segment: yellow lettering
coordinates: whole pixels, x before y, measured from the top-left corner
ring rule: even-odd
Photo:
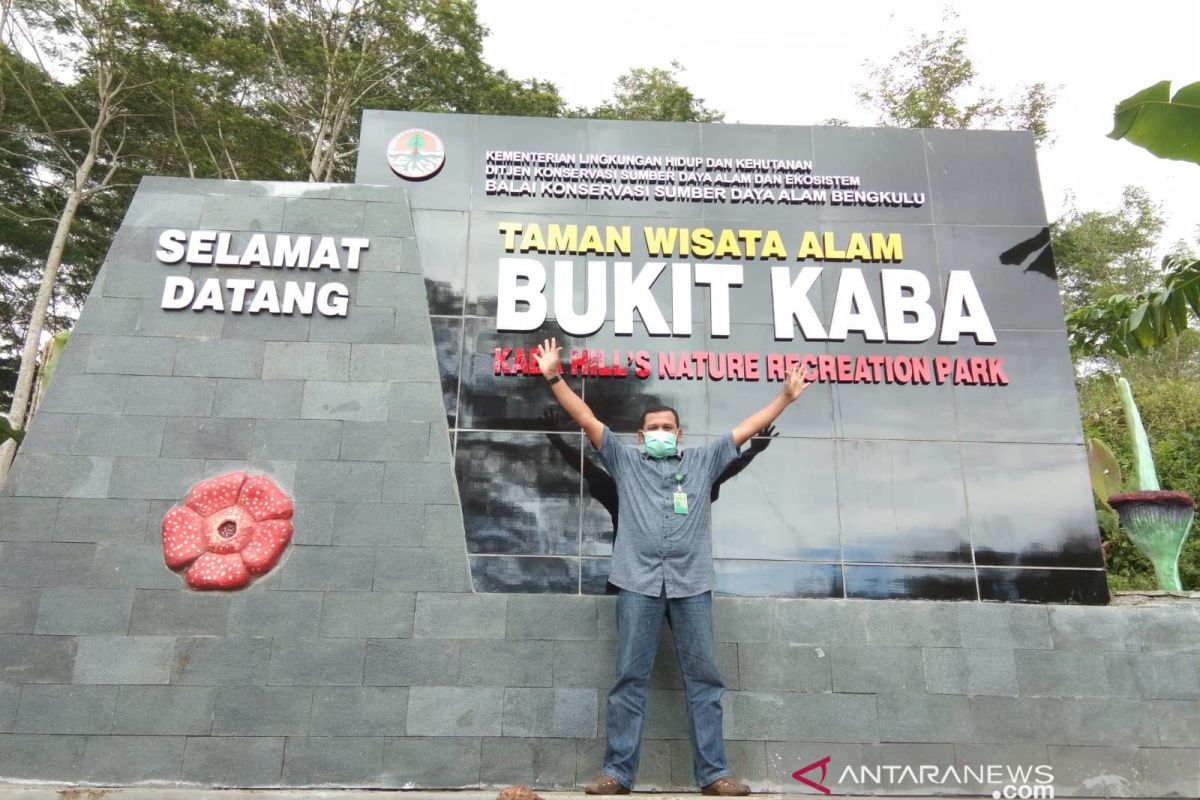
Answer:
[[[882,233],[871,233],[871,247],[874,259],[878,261],[886,261],[899,262],[903,260],[902,237],[897,233],[888,233],[886,239]]]
[[[797,255],[796,260],[803,260],[808,258],[812,258],[819,261],[824,259],[824,255],[822,249],[815,233],[811,231],[806,231],[803,236]]]
[[[610,225],[606,227],[606,254],[611,255],[617,254],[626,255],[630,255],[631,251],[631,230],[630,226],[623,226],[619,227]]]
[[[549,224],[548,229],[547,244],[549,252],[560,253],[576,253],[578,232],[575,224],[562,225],[556,224]]]
[[[579,253],[604,254],[604,245],[596,225],[586,225],[579,247]]]
[[[546,252],[545,242],[539,225],[535,223],[531,223],[525,230],[522,237],[520,248],[520,252]]]
[[[703,258],[709,257],[713,254],[714,248],[713,242],[714,236],[712,229],[702,228],[692,230],[691,237],[691,251],[695,256]]]
[[[722,229],[720,233],[719,240],[716,249],[715,256],[719,258],[727,256],[732,256],[740,258],[741,253],[739,243],[732,230],[728,229]]]
[[[851,234],[850,240],[846,252],[846,260],[856,259],[867,261],[871,260],[871,253],[867,246],[866,238],[859,231]]]
[[[515,235],[520,233],[522,228],[521,224],[501,221],[498,225],[499,232],[505,236],[505,250],[508,252],[513,252],[515,248]]]
[[[756,258],[757,243],[762,237],[763,233],[759,230],[749,229],[738,230],[738,236],[746,243],[746,258]]]
[[[644,231],[648,254],[654,256],[672,255],[674,252],[676,239],[679,229],[674,228],[646,227]]]
[[[764,259],[769,258],[786,259],[787,255],[783,242],[777,231],[773,230],[769,230],[766,234],[763,244],[761,256]]]
[[[846,260],[846,255],[845,251],[836,249],[836,242],[833,232],[824,232],[823,237],[824,241],[825,261],[837,261]]]

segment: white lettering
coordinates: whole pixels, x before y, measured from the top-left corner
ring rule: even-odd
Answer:
[[[925,275],[918,271],[905,269],[883,269],[880,274],[888,342],[925,342],[935,333],[936,321],[932,307],[928,303],[931,293],[929,282]],[[902,293],[905,288],[912,290],[913,294],[907,296]],[[908,314],[915,316],[915,320],[906,319]]]
[[[803,337],[809,340],[823,340],[828,338],[825,330],[807,296],[812,287],[820,277],[822,269],[814,266],[802,267],[795,281],[791,280],[788,266],[771,267],[771,275],[775,340],[794,340],[794,321],[799,323]]]
[[[336,282],[330,282],[321,286],[317,296],[317,307],[321,314],[328,316],[347,316],[348,302],[349,293],[347,288],[344,284]]]
[[[195,293],[195,285],[187,276],[168,275],[165,282],[161,305],[162,309],[175,310],[186,308],[190,305]]]
[[[840,273],[840,278],[830,324],[829,339],[843,342],[850,331],[862,332],[866,341],[884,341],[884,334],[861,269],[857,268],[843,268]]]
[[[183,231],[178,229],[170,229],[162,232],[159,237],[158,242],[160,248],[155,254],[157,259],[161,262],[171,264],[179,262],[184,256],[186,251],[185,244],[188,235]]]
[[[505,257],[499,259],[497,296],[498,302],[496,330],[524,331],[535,330],[545,322],[547,314],[547,301],[542,293],[546,284],[546,272],[544,267],[537,259]],[[528,308],[518,309],[518,303],[528,303]],[[519,279],[524,279],[527,283],[519,284]]]
[[[606,287],[606,263],[602,261],[589,261],[586,266],[587,284],[584,303],[585,307],[584,313],[576,313],[574,309],[574,262],[570,260],[555,260],[555,297],[554,304],[556,320],[563,331],[576,336],[588,336],[594,334],[602,327],[607,308]]]
[[[695,266],[695,281],[697,285],[710,285],[710,330],[712,335],[726,337],[730,334],[729,292],[730,286],[741,286],[743,282],[743,266],[739,264],[722,264],[702,263]]]
[[[252,314],[265,310],[272,314],[280,314],[280,305],[276,286],[274,282],[268,280],[261,283],[255,294],[248,311]]]
[[[189,264],[202,266],[212,264],[212,248],[217,236],[217,231],[195,231],[189,236],[186,259]]]
[[[943,321],[939,341],[943,343],[956,343],[961,335],[969,333],[975,337],[977,343],[995,343],[997,339],[970,272],[963,270],[951,270],[949,274],[943,313]]]
[[[671,331],[651,292],[652,286],[665,268],[665,262],[647,262],[634,279],[632,271],[632,262],[620,261],[614,263],[615,277],[614,299],[615,307],[615,333],[620,334],[633,334],[633,311],[637,310],[649,334],[654,335],[668,335]]]

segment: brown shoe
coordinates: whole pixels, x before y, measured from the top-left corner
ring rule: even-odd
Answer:
[[[701,794],[706,795],[733,796],[744,796],[750,794],[750,787],[746,784],[740,782],[730,777],[720,777],[710,784],[701,788]]]
[[[585,794],[592,795],[625,795],[630,794],[630,789],[624,786],[611,775],[603,774],[585,786]]]

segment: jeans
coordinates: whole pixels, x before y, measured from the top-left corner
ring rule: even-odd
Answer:
[[[664,617],[670,626],[686,691],[694,776],[699,786],[706,786],[722,776],[731,776],[726,760],[722,729],[721,700],[725,687],[715,660],[711,591],[684,598],[666,598],[664,586],[658,598],[620,589],[616,603],[618,647],[615,684],[607,696],[606,745],[603,771],[628,788],[633,789],[638,768],[645,711],[645,691],[654,661]]]

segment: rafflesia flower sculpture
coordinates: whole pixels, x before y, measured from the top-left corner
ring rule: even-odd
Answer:
[[[248,476],[245,471],[236,471],[204,480],[194,486],[181,505],[174,506],[162,518],[162,533],[165,564],[176,572],[186,567],[185,582],[193,589],[236,589],[246,586],[253,576],[265,574],[277,563],[292,535],[293,502],[265,475]]]

